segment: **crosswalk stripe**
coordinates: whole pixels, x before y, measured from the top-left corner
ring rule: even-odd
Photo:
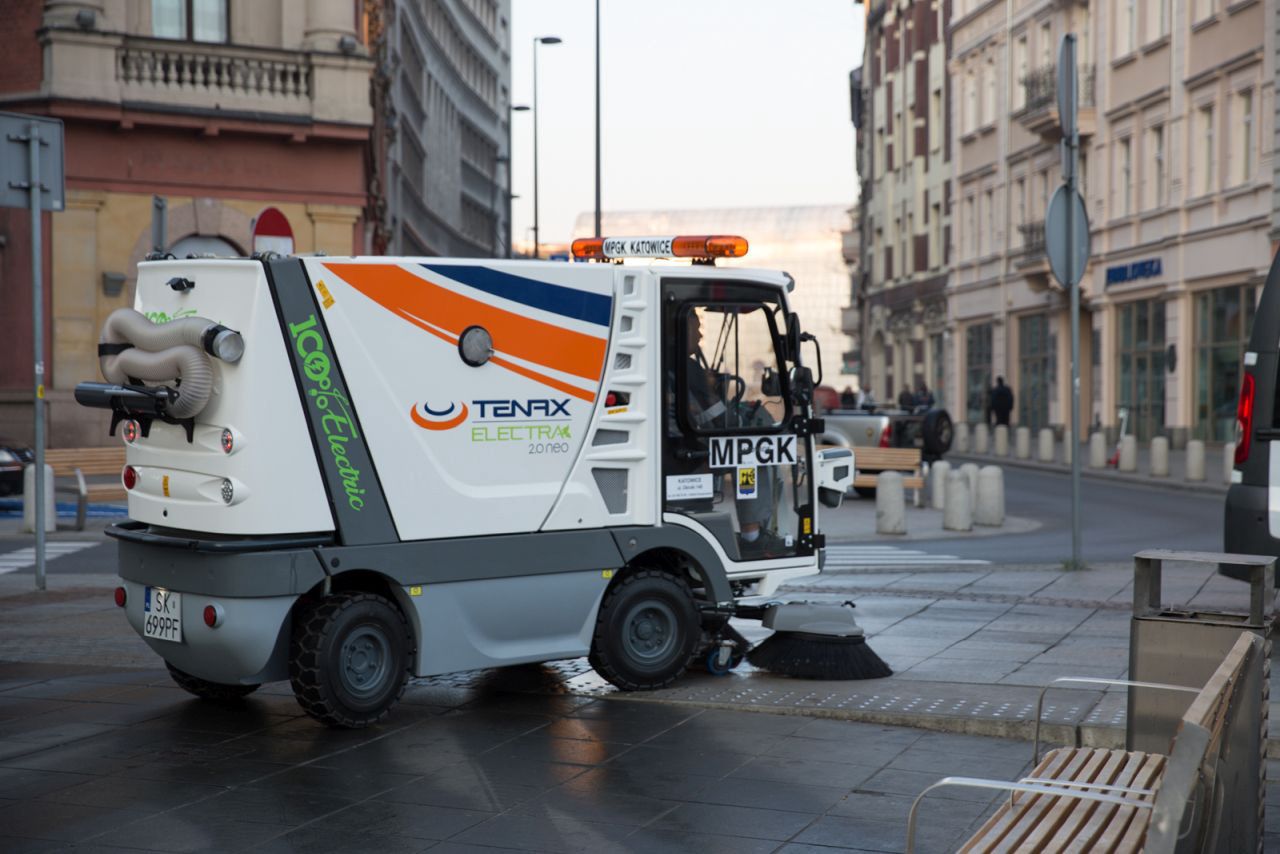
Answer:
[[[990,565],[990,561],[980,559],[966,558],[948,554],[934,554],[921,550],[892,546],[833,545],[826,547],[825,570],[882,567],[908,567],[942,565]]]
[[[32,546],[6,553],[0,555],[0,574],[6,574],[24,569],[33,566],[36,562],[35,548]],[[48,542],[45,548],[47,561],[69,554],[75,553],[100,544],[95,541]]]

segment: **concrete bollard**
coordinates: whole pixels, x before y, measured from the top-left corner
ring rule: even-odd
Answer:
[[[1041,428],[1038,435],[1038,461],[1046,463],[1053,463],[1055,458],[1054,437],[1052,428]]]
[[[946,495],[943,516],[943,529],[953,531],[972,531],[973,523],[968,479],[961,470],[948,472],[945,484]]]
[[[977,502],[973,508],[973,523],[977,525],[998,527],[1003,524],[1005,512],[1003,477],[1002,470],[996,466],[984,466],[978,474]]]
[[[969,489],[969,506],[971,512],[976,503],[977,495],[977,481],[979,470],[979,466],[974,463],[965,463],[959,467],[959,471],[966,479]]]
[[[1101,469],[1106,467],[1106,448],[1104,435],[1100,432],[1094,432],[1090,435],[1089,446],[1089,467],[1095,469]]]
[[[1019,459],[1030,459],[1031,451],[1030,428],[1025,426],[1018,426],[1015,432],[1015,456]]]
[[[1205,444],[1202,440],[1194,439],[1188,441],[1186,448],[1186,481],[1202,481],[1206,480],[1205,467]]]
[[[962,422],[954,425],[953,444],[953,449],[958,453],[964,454],[969,452],[970,448],[970,439],[969,424]]]
[[[994,455],[1001,457],[1007,457],[1009,453],[1009,429],[1007,425],[996,425],[994,433]]]
[[[986,423],[980,423],[974,426],[973,437],[973,452],[980,455],[986,455],[989,451],[989,445],[990,437],[989,428]]]
[[[22,531],[32,533],[36,532],[36,469],[34,464],[24,465],[23,481],[23,514]],[[46,533],[55,531],[57,523],[53,468],[46,464],[45,469],[45,516],[44,520]]]
[[[1231,483],[1232,473],[1234,469],[1235,446],[1235,442],[1228,442],[1224,444],[1223,453],[1223,483],[1230,485]]]
[[[950,463],[943,461],[939,461],[930,466],[929,476],[930,496],[930,507],[940,510],[945,508],[945,485],[947,477],[952,469]]]
[[[1150,474],[1155,477],[1167,477],[1169,473],[1169,440],[1163,436],[1156,436],[1151,440],[1150,449]]]
[[[882,472],[877,476],[876,495],[876,529],[878,534],[906,534],[906,528],[903,476],[897,472]]]
[[[1072,431],[1066,428],[1063,435],[1063,462],[1067,465],[1071,465],[1072,459],[1072,455],[1075,451]]]
[[[1137,468],[1137,444],[1136,437],[1130,434],[1122,437],[1120,444],[1119,469],[1122,472],[1136,472]]]

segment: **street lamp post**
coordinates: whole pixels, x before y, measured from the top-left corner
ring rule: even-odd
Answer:
[[[516,197],[513,192],[514,186],[513,180],[514,176],[513,164],[508,162],[508,184],[506,192],[506,216],[507,220],[506,237],[506,257],[512,258],[514,251],[513,241],[512,202]],[[521,104],[510,106],[511,113],[522,112],[530,112],[530,106]],[[512,153],[511,134],[512,123],[509,118],[507,125],[507,151]]]
[[[600,103],[600,0],[596,0],[595,16],[596,20],[595,39],[595,120],[595,200],[594,237],[602,237],[601,209],[601,126]]]
[[[537,106],[538,96],[537,73],[538,69],[537,56],[537,49],[539,44],[553,45],[561,43],[562,39],[555,36],[534,37],[533,50],[533,118],[534,161],[533,165],[534,177],[534,213],[533,222],[534,254],[535,260],[540,258],[539,208],[538,159],[538,135],[539,115]]]

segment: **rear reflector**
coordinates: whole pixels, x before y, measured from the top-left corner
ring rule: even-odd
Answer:
[[[1237,408],[1236,435],[1236,442],[1234,460],[1236,466],[1242,465],[1247,461],[1250,450],[1253,425],[1255,402],[1255,381],[1253,375],[1247,372],[1243,376]]]
[[[115,604],[119,607],[124,607],[127,600],[127,594],[126,589],[121,586],[115,589],[114,594],[114,598]]]
[[[134,489],[137,484],[138,476],[136,469],[132,466],[127,466],[123,469],[122,478],[122,482],[126,489],[130,490]]]
[[[879,441],[879,447],[884,448],[889,448],[891,445],[891,433],[890,426],[886,425],[882,430]]]

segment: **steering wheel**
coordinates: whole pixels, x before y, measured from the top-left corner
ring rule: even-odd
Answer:
[[[722,398],[727,398],[726,389],[727,386],[731,381],[734,385],[735,389],[732,399],[732,403],[736,404],[740,403],[745,394],[746,388],[746,383],[740,376],[728,373],[721,373],[717,375],[716,382],[718,396]]]

